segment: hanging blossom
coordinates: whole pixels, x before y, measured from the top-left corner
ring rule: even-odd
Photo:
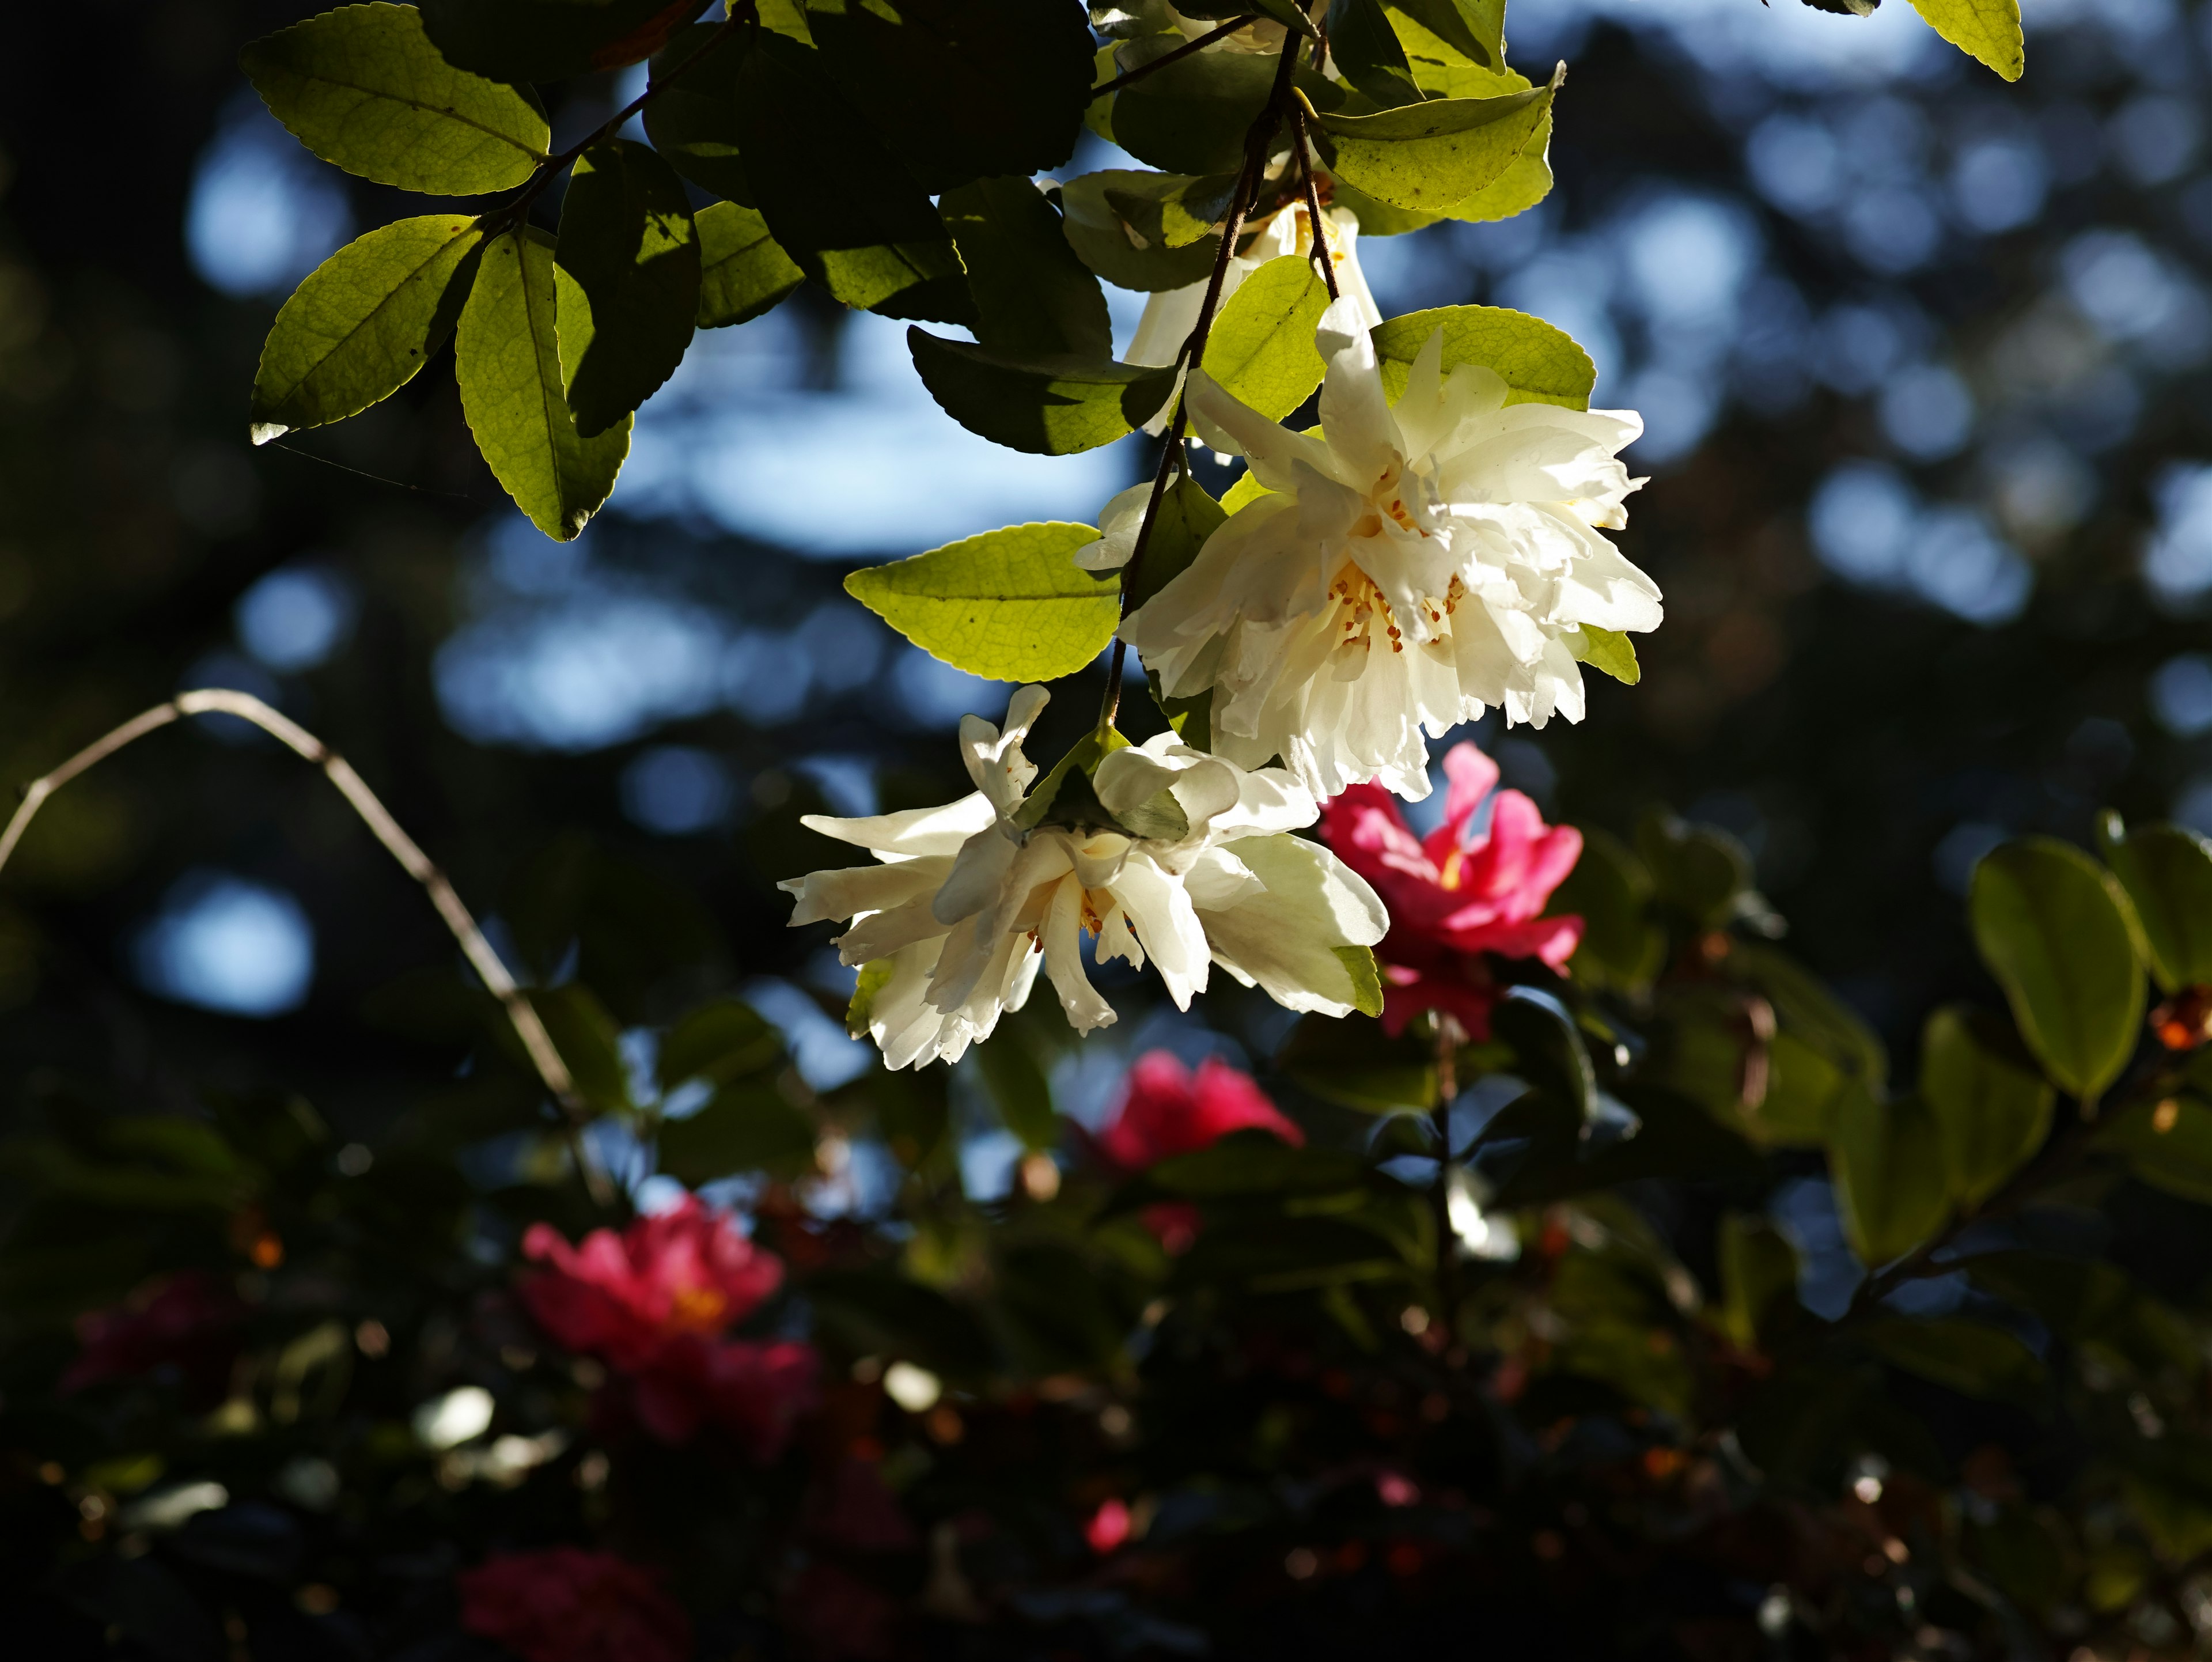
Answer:
[[[1340,950],[1380,941],[1389,921],[1372,890],[1323,848],[1287,834],[1319,817],[1314,798],[1280,768],[1249,770],[1182,745],[1172,733],[1105,753],[1087,781],[1072,772],[1057,791],[1075,800],[1086,782],[1096,807],[1050,818],[1061,799],[1031,806],[1027,795],[1038,774],[1022,746],[1049,694],[1031,685],[1012,696],[1004,731],[974,715],[963,719],[959,738],[975,792],[948,806],[865,819],[805,818],[810,828],[874,852],[879,865],[818,872],[781,885],[797,898],[792,923],[852,919],[838,944],[842,963],[870,967],[858,1001],[890,1067],[955,1060],[1026,1000],[1040,969],[1050,980],[1071,1024],[1084,1033],[1116,1020],[1082,968],[1083,936],[1095,937],[1094,962],[1152,963],[1180,1009],[1206,986],[1212,963],[1293,1009],[1346,1014],[1358,1005],[1357,984]]]
[[[1583,717],[1584,630],[1650,631],[1662,618],[1658,587],[1599,533],[1626,525],[1625,497],[1638,487],[1616,457],[1643,429],[1634,412],[1579,411],[1540,403],[1508,405],[1506,383],[1491,369],[1465,363],[1443,374],[1441,328],[1422,346],[1395,405],[1388,399],[1370,334],[1349,296],[1324,313],[1316,341],[1326,364],[1318,437],[1291,433],[1233,399],[1201,370],[1193,373],[1188,397],[1197,433],[1215,447],[1243,454],[1261,491],[1212,533],[1194,561],[1126,621],[1121,633],[1177,698],[1212,692],[1211,731],[1217,752],[1247,767],[1277,757],[1318,797],[1373,779],[1413,800],[1430,790],[1425,740],[1498,706],[1512,723]],[[1119,498],[1082,560],[1097,569],[1122,563],[1135,537],[1127,502]]]
[[[1304,1146],[1304,1130],[1281,1113],[1250,1076],[1216,1057],[1207,1057],[1194,1073],[1170,1051],[1154,1050],[1139,1058],[1130,1069],[1114,1112],[1094,1139],[1099,1154],[1122,1175],[1138,1173],[1166,1159],[1202,1149],[1239,1130],[1262,1129],[1293,1147]],[[1170,1254],[1181,1255],[1194,1244],[1204,1223],[1200,1208],[1188,1201],[1152,1202],[1141,1210],[1141,1221]]]
[[[1534,959],[1561,971],[1580,942],[1584,923],[1579,916],[1544,916],[1552,893],[1577,863],[1583,843],[1580,832],[1571,826],[1547,826],[1534,802],[1516,789],[1492,792],[1499,776],[1496,763],[1469,742],[1448,751],[1442,763],[1448,779],[1445,819],[1425,839],[1414,837],[1389,794],[1374,784],[1355,785],[1325,806],[1321,833],[1336,852],[1386,898],[1393,927],[1376,951],[1384,985],[1383,1026],[1395,1036],[1413,1015],[1433,1009],[1450,1015],[1475,1039],[1489,1037],[1491,1011],[1504,991],[1492,973],[1489,958]],[[1487,830],[1471,837],[1467,829],[1486,796],[1492,804]]]
[[[1174,364],[1199,319],[1207,283],[1201,282],[1150,295],[1124,361],[1135,365],[1163,367]],[[1256,233],[1227,263],[1219,303],[1224,306],[1248,277],[1272,259],[1286,256],[1309,257],[1314,245],[1311,216],[1305,202],[1294,201],[1259,224]],[[1351,208],[1334,204],[1323,209],[1328,253],[1342,299],[1351,302],[1362,326],[1371,328],[1382,321],[1356,254],[1360,222]],[[1146,425],[1146,432],[1164,432],[1174,405],[1170,398]]]
[[[816,1396],[819,1361],[811,1345],[788,1340],[762,1342],[722,1336],[774,1294],[783,1279],[781,1260],[752,1245],[727,1216],[688,1196],[677,1208],[635,1220],[621,1233],[596,1229],[574,1246],[549,1225],[536,1224],[524,1235],[524,1255],[550,1267],[520,1282],[519,1295],[541,1327],[566,1348],[596,1358],[616,1372],[606,1407],[626,1413],[659,1441],[680,1446],[709,1424],[723,1429],[757,1460],[772,1462]]]

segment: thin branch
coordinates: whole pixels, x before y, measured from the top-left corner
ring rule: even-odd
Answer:
[[[64,785],[137,740],[189,715],[221,712],[246,721],[269,733],[301,757],[319,767],[405,872],[423,887],[481,981],[500,1002],[538,1076],[562,1110],[578,1169],[596,1203],[609,1206],[614,1198],[605,1175],[586,1159],[580,1132],[592,1115],[535,1008],[523,993],[443,872],[421,850],[343,757],[273,708],[249,694],[220,688],[188,691],[121,725],[23,789],[20,805],[0,837],[0,868],[4,868],[40,807]]]
[[[1139,533],[1122,571],[1121,613],[1126,621],[1133,592],[1170,479],[1180,463],[1188,421],[1188,374],[1202,366],[1206,344],[1225,287],[1227,270],[1248,216],[1264,180],[1268,148],[1292,102],[1289,95],[1297,58],[1297,36],[1287,34],[1268,100],[1247,131],[1244,164],[1239,174],[1197,320],[1177,356],[1177,364],[1185,375],[1182,389],[1174,393],[1176,406]],[[1126,644],[1117,631],[1112,648],[1099,727],[1110,727],[1117,715],[1126,658]]]
[[[1179,47],[1164,53],[1091,88],[1088,100],[1094,102],[1099,98],[1117,91],[1163,67],[1196,52],[1255,21],[1255,13],[1237,16]]]
[[[1308,210],[1313,240],[1310,256],[1319,269],[1332,302],[1341,297],[1334,260],[1328,246],[1327,222],[1319,197],[1309,148],[1305,113],[1302,106],[1294,106],[1291,116],[1304,201]]]

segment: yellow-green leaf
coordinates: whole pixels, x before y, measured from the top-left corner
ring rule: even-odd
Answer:
[[[2024,44],[2019,0],[1911,0],[1916,9],[1943,39],[1986,65],[2007,81],[2018,81],[2024,69]]]
[[[250,436],[258,445],[289,431],[341,420],[387,397],[414,375],[453,329],[483,234],[474,218],[444,214],[403,220],[373,231],[341,248],[309,275],[280,310],[262,354],[252,393]]]
[[[694,216],[702,268],[696,326],[702,328],[737,325],[768,312],[789,295],[804,279],[804,274],[774,239],[758,211],[732,202],[713,204]]]
[[[1096,574],[1075,566],[1072,556],[1098,535],[1090,526],[1046,521],[1001,528],[890,564],[856,570],[845,581],[848,591],[930,654],[972,674],[1005,681],[1048,680],[1072,673],[1091,663],[1110,641],[1119,618],[1119,573]]]
[[[1578,656],[1582,661],[1626,685],[1633,686],[1640,682],[1640,667],[1632,642],[1626,634],[1589,624],[1581,626]]]
[[[1559,81],[1541,87],[1492,98],[1433,100],[1362,116],[1319,114],[1313,118],[1316,143],[1330,171],[1360,191],[1395,206],[1421,212],[1445,213],[1498,180],[1530,144],[1547,114]]]
[[[546,534],[562,541],[574,538],[611,492],[629,445],[630,417],[588,441],[579,435],[564,398],[557,334],[558,285],[572,283],[556,265],[551,238],[534,227],[501,234],[487,244],[457,332],[457,375],[465,415],[487,464],[524,513]]]
[[[1320,385],[1327,368],[1315,344],[1316,328],[1330,300],[1324,281],[1310,259],[1285,254],[1267,262],[1249,275],[1223,308],[1207,338],[1203,368],[1234,397],[1272,420],[1286,418]]]
[[[426,37],[416,8],[379,2],[331,10],[251,43],[240,55],[240,65],[270,111],[316,155],[359,176],[403,189],[447,195],[471,195],[518,186],[545,157],[550,131],[545,116],[532,99],[517,88],[451,66]]]
[[[1373,332],[1385,387],[1394,399],[1403,393],[1411,364],[1434,331],[1443,330],[1442,367],[1445,374],[1462,362],[1473,363],[1492,369],[1508,383],[1508,403],[1543,402],[1577,410],[1587,409],[1597,374],[1592,359],[1567,333],[1541,319],[1499,307],[1462,306],[1428,309],[1389,320]]]

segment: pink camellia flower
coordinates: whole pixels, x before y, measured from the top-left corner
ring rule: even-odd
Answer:
[[[673,1337],[629,1374],[629,1403],[638,1422],[654,1439],[674,1446],[687,1443],[705,1427],[716,1427],[730,1434],[750,1458],[766,1465],[780,1456],[797,1421],[815,1405],[818,1394],[819,1358],[812,1346],[802,1342],[711,1341],[693,1334]]]
[[[1541,916],[1553,891],[1577,864],[1583,839],[1572,826],[1547,826],[1534,802],[1517,790],[1497,791],[1487,833],[1468,838],[1465,828],[1498,781],[1498,765],[1471,743],[1461,743],[1443,758],[1449,784],[1444,821],[1424,840],[1416,838],[1404,823],[1395,801],[1377,784],[1354,785],[1325,805],[1320,830],[1334,852],[1379,892],[1390,912],[1391,929],[1375,951],[1385,980],[1384,1026],[1395,1036],[1413,1015],[1432,1009],[1451,1015],[1475,1039],[1488,1038],[1491,1010],[1501,995],[1484,955],[1538,959],[1559,971],[1578,946],[1584,928],[1580,916]]]
[[[1166,1158],[1206,1148],[1234,1131],[1249,1129],[1264,1129],[1294,1146],[1303,1146],[1305,1135],[1298,1126],[1283,1115],[1249,1075],[1213,1057],[1205,1060],[1194,1075],[1172,1053],[1157,1050],[1140,1057],[1130,1069],[1119,1105],[1096,1140],[1102,1153],[1124,1172],[1139,1172]]]
[[[76,1322],[81,1352],[58,1383],[59,1391],[65,1395],[114,1379],[171,1376],[181,1385],[190,1406],[207,1406],[222,1398],[239,1348],[245,1308],[220,1279],[204,1271],[186,1269],[142,1290],[124,1306],[82,1316]]]
[[[496,1555],[457,1578],[462,1601],[461,1623],[466,1630],[495,1641],[526,1662],[685,1662],[695,1653],[692,1627],[684,1610],[669,1597],[653,1572],[608,1554],[564,1547],[534,1552]]]
[[[628,1371],[643,1367],[672,1337],[719,1335],[772,1295],[782,1281],[782,1264],[774,1255],[755,1247],[727,1216],[688,1196],[678,1208],[635,1220],[618,1236],[610,1229],[594,1230],[576,1247],[544,1222],[532,1226],[523,1239],[524,1256],[551,1268],[523,1282],[520,1294],[536,1320],[561,1344]]]

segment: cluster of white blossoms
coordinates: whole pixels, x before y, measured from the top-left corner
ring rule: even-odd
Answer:
[[[1217,449],[1244,455],[1261,492],[1213,533],[1193,563],[1127,619],[1120,632],[1174,698],[1212,693],[1211,742],[1217,754],[1246,767],[1279,758],[1310,792],[1323,798],[1368,780],[1416,800],[1430,791],[1425,733],[1434,737],[1497,706],[1515,724],[1583,717],[1584,629],[1647,632],[1662,621],[1659,588],[1600,532],[1626,525],[1625,498],[1638,487],[1617,457],[1643,430],[1635,412],[1572,410],[1544,403],[1507,404],[1508,385],[1492,370],[1464,362],[1443,374],[1441,329],[1423,347],[1395,405],[1387,396],[1363,300],[1346,294],[1323,314],[1316,341],[1326,366],[1318,437],[1291,432],[1236,400],[1202,371],[1193,372],[1188,395],[1197,435]],[[1079,563],[1106,569],[1127,562],[1147,493],[1134,490],[1115,499]]]
[[[1084,1033],[1116,1020],[1081,965],[1085,934],[1094,937],[1096,962],[1152,963],[1178,1007],[1186,1009],[1215,964],[1291,1009],[1346,1015],[1361,1001],[1356,965],[1388,929],[1386,909],[1368,885],[1319,844],[1288,834],[1319,818],[1314,796],[1281,768],[1251,770],[1180,744],[1173,734],[1106,752],[1085,782],[1079,772],[1051,782],[1053,799],[1031,802],[1037,771],[1022,746],[1049,695],[1032,685],[1013,695],[1003,731],[975,715],[964,718],[959,736],[975,793],[945,807],[854,819],[806,816],[807,827],[872,851],[879,864],[817,872],[781,886],[797,897],[792,923],[852,919],[837,946],[846,965],[880,965],[861,1002],[870,1030],[893,1068],[957,1057],[993,1031],[1003,1010],[1022,1008],[1042,966],[1073,1026]]]

